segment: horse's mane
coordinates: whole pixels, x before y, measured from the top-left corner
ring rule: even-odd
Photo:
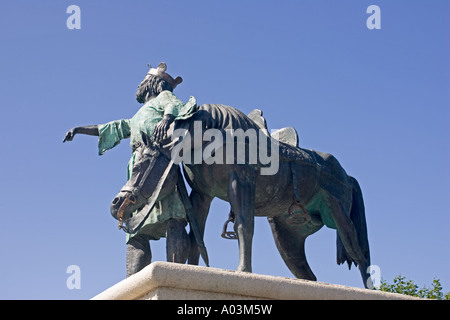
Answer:
[[[260,130],[261,128],[256,122],[240,111],[230,106],[218,104],[205,104],[197,107],[197,110],[193,116],[185,120],[177,121],[176,128],[184,127],[185,128],[190,126],[195,121],[201,121],[208,128],[212,128],[222,130],[234,129],[235,130],[240,128],[245,131],[249,129]],[[312,150],[307,150],[280,142],[279,143],[280,159],[287,161],[300,161],[304,162],[315,163],[314,154],[311,154]],[[270,146],[270,138],[268,143]]]
[[[198,107],[197,113],[193,116],[193,120],[197,120],[206,121],[208,124],[208,128],[223,129],[236,129],[240,128],[244,130],[253,129],[258,130],[259,128],[257,124],[246,115],[240,111],[230,106],[223,105],[219,104],[205,104]]]
[[[176,127],[186,127],[186,123],[191,124],[195,121],[201,121],[205,124],[207,124],[207,128],[212,128],[222,130],[239,128],[243,130],[253,129],[258,131],[262,128],[249,117],[240,111],[230,106],[218,104],[206,104],[198,106],[197,110],[193,116],[185,120],[179,121]],[[318,165],[325,165],[331,155],[313,150],[309,150],[287,144],[280,141],[279,143],[279,155],[281,161],[294,161],[315,166]],[[268,144],[270,148],[271,142],[269,138]]]

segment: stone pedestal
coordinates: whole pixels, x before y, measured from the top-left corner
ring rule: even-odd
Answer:
[[[414,299],[413,297],[397,294],[311,281],[247,273],[205,267],[163,262],[154,262],[136,274],[120,282],[94,297],[93,300],[221,300],[244,300],[249,299],[284,300],[378,300]]]

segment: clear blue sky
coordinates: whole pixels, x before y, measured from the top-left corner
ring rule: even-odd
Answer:
[[[293,126],[299,131],[301,147],[333,153],[348,173],[357,178],[363,190],[373,264],[380,266],[381,277],[391,282],[400,273],[420,285],[430,285],[435,276],[441,280],[445,292],[450,291],[450,214],[450,151],[449,147],[450,99],[450,2],[442,0],[426,1],[286,1],[99,1],[41,1],[2,0],[0,4],[0,106],[1,110],[0,207],[2,225],[0,233],[0,299],[87,299],[125,278],[125,236],[109,213],[109,203],[126,181],[126,165],[131,152],[127,141],[102,156],[97,156],[97,138],[79,135],[70,143],[62,144],[65,132],[74,126],[101,123],[131,116],[139,109],[134,92],[148,69],[146,65],[165,61],[171,74],[185,79],[174,92],[184,102],[193,94],[200,103],[219,103],[233,106],[247,113],[256,107],[263,110],[271,129]],[[308,238],[306,252],[310,265],[319,281],[363,287],[358,270],[336,265],[335,231],[325,228]],[[229,211],[228,204],[215,199],[210,213],[205,238],[212,266],[235,270],[238,263],[237,243],[220,237],[220,231]],[[277,253],[266,218],[257,218],[254,242],[253,269],[255,273],[293,277]],[[81,30],[66,29],[67,8],[71,3],[81,7]],[[381,30],[368,30],[366,9],[371,3],[381,7]],[[77,264],[81,270],[81,289],[68,290],[66,267]],[[165,260],[165,241],[152,241],[153,260]]]

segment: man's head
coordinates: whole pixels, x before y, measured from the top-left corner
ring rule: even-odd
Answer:
[[[143,81],[139,84],[138,89],[136,94],[136,98],[139,103],[145,103],[150,99],[156,97],[163,91],[168,90],[172,92],[178,84],[179,84],[183,81],[181,77],[178,77],[174,79],[168,74],[165,72],[167,68],[166,64],[162,62],[159,64],[157,69],[152,68],[148,65],[150,69],[147,74]]]

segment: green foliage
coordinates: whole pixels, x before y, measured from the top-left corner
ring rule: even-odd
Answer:
[[[432,283],[432,287],[430,288],[424,287],[419,289],[418,285],[414,283],[414,281],[407,279],[402,275],[398,275],[398,276],[394,278],[394,284],[389,284],[383,279],[379,288],[380,291],[403,294],[422,298],[442,300],[450,300],[450,292],[443,294],[441,285],[440,280],[435,278]]]

